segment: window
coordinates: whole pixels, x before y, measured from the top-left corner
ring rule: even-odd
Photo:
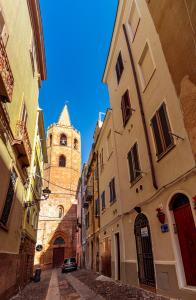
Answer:
[[[100,214],[100,207],[99,198],[97,198],[95,202],[95,215],[97,218]]]
[[[11,173],[10,178],[8,189],[5,202],[2,213],[0,220],[0,224],[1,223],[5,226],[7,224],[11,209],[14,197],[16,181],[17,179],[17,175],[14,169]]]
[[[103,211],[106,207],[105,200],[105,192],[106,191],[102,192],[101,197],[102,209]]]
[[[140,72],[143,89],[145,89],[145,88],[149,82],[152,77],[153,74],[155,70],[155,66],[153,61],[152,56],[148,43],[146,43],[140,58],[139,62]]]
[[[27,122],[27,120],[28,116],[26,106],[24,102],[22,107],[21,114],[21,120],[24,126],[26,126]]]
[[[118,58],[117,57],[116,70],[117,82],[119,83],[124,69],[122,57],[121,53],[120,51]]]
[[[107,144],[108,156],[109,158],[112,152],[112,143],[111,130],[110,130],[108,135],[107,138]]]
[[[60,155],[59,160],[59,167],[66,167],[66,157],[64,155]]]
[[[103,149],[102,147],[100,154],[99,153],[100,163],[100,168],[102,172],[104,164],[103,161]]]
[[[34,77],[35,71],[36,57],[36,52],[34,39],[32,38],[31,46],[30,51],[30,56],[32,68],[33,74]]]
[[[65,134],[61,134],[60,139],[60,145],[65,146],[67,146],[67,136]]]
[[[129,152],[128,155],[129,170],[130,174],[130,181],[133,182],[139,178],[140,178],[141,174],[140,166],[139,162],[138,153],[138,147],[136,142]]]
[[[156,154],[158,157],[159,158],[165,153],[174,145],[174,141],[172,136],[170,133],[171,130],[166,110],[166,106],[164,102],[159,109],[157,111],[153,117],[151,121],[152,128],[156,146],[156,150],[157,152]]]
[[[50,148],[52,145],[52,134],[50,134],[49,138]]]
[[[74,149],[77,150],[78,150],[78,141],[75,137],[74,142]]]
[[[137,31],[138,25],[139,27],[140,18],[138,10],[136,5],[135,0],[134,0],[132,4],[130,16],[128,21],[129,23],[131,33],[132,37],[132,42],[134,38]]]
[[[124,127],[127,123],[132,113],[131,109],[130,100],[129,94],[128,90],[127,90],[122,97],[121,103],[121,107],[123,122]]]
[[[26,220],[29,225],[30,222],[30,211],[31,213],[30,208],[27,208],[26,216]]]
[[[111,203],[115,202],[116,198],[115,185],[115,178],[114,178],[110,181],[109,185],[110,191],[110,203]]]
[[[59,206],[58,209],[58,217],[61,218],[63,217],[64,210],[62,206]]]
[[[85,222],[86,228],[89,228],[89,211],[85,216]]]
[[[61,237],[57,237],[54,242],[53,245],[64,245],[65,243],[64,239]]]

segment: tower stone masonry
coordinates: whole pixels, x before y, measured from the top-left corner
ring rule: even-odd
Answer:
[[[42,245],[43,249],[35,254],[35,266],[39,265],[44,269],[59,266],[62,264],[64,257],[76,257],[76,227],[77,223],[76,208],[76,193],[78,181],[80,176],[81,158],[81,147],[80,134],[71,124],[67,106],[65,106],[59,118],[58,122],[49,126],[47,134],[47,142],[48,162],[44,168],[44,175],[45,187],[49,188],[51,192],[48,199],[40,202],[40,214],[39,218],[37,244]]]

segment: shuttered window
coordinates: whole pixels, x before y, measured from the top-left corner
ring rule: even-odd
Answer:
[[[104,210],[106,206],[105,203],[105,192],[106,191],[102,192],[101,196],[102,210]]]
[[[114,178],[110,181],[109,185],[110,191],[110,203],[112,203],[116,201],[116,197],[115,186],[115,178]]]
[[[97,198],[95,202],[95,216],[99,217],[98,216],[100,215],[100,207],[99,198]]]
[[[9,217],[13,201],[14,197],[16,181],[17,179],[17,175],[14,169],[11,174],[9,184],[8,189],[4,206],[0,220],[0,224],[1,222],[4,226],[7,225],[7,224]]]
[[[122,97],[121,102],[121,107],[123,122],[124,127],[127,123],[131,115],[131,108],[130,101],[129,92],[128,89]]]
[[[128,160],[130,176],[130,182],[134,182],[136,180],[141,177],[141,172],[139,160],[138,153],[138,147],[136,142],[133,147],[131,149],[128,154]]]
[[[171,134],[170,133],[170,126],[166,110],[166,106],[164,102],[159,109],[157,111],[153,117],[151,121],[152,128],[155,141],[156,149],[158,158],[159,158],[171,148],[174,144],[173,138]]]
[[[120,51],[117,61],[116,66],[116,71],[117,81],[119,84],[120,80],[120,79],[122,75],[124,68],[122,57],[121,53]]]

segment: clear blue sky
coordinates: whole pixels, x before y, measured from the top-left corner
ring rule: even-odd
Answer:
[[[42,83],[42,87],[40,91],[40,105],[44,112],[46,130],[48,125],[57,121],[60,113],[66,101],[69,109],[72,125],[81,132],[82,142],[82,159],[84,163],[87,160],[91,145],[93,132],[98,118],[98,111],[104,112],[109,105],[109,99],[107,87],[101,82],[110,43],[117,7],[117,0],[57,0],[55,1],[41,0],[41,9],[43,25],[46,54],[47,70],[47,80]]]

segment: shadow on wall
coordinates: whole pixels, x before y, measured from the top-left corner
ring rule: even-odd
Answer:
[[[0,157],[0,217],[1,221],[0,230],[0,299],[6,299],[13,295],[18,290],[19,286],[19,280],[21,272],[20,266],[20,243],[22,226],[22,222],[24,209],[20,200],[22,194],[20,189],[22,188],[18,176],[14,186],[14,190],[11,186],[10,182],[11,168],[9,169],[5,163],[2,157]]]
[[[42,269],[46,269],[54,267],[58,267],[62,265],[64,258],[69,257],[76,257],[76,239],[77,217],[77,205],[73,203],[70,209],[66,213],[60,220],[57,218],[49,220],[47,219],[39,221],[39,230],[43,230],[43,234],[42,239],[43,251],[35,253],[40,264],[35,264],[33,268],[41,267]]]

